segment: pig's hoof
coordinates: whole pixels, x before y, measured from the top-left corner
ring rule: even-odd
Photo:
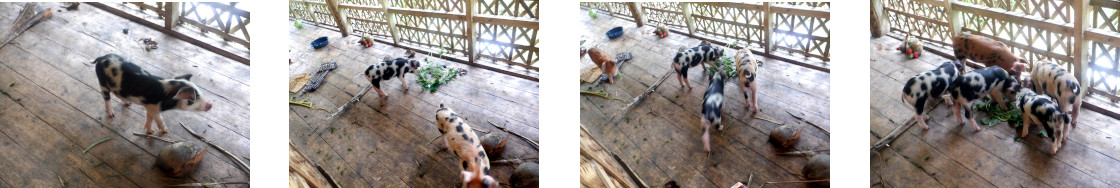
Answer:
[[[129,107],[132,103],[128,102],[126,102],[123,104],[125,107]]]
[[[116,116],[112,113],[109,113],[108,116],[108,118],[113,118]]]
[[[146,134],[152,134],[155,132],[152,130],[148,130],[147,129]]]
[[[168,133],[169,132],[165,130],[161,130],[160,132],[160,136],[161,135]]]

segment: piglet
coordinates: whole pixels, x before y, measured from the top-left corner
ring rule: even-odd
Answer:
[[[1035,94],[1033,91],[1025,90],[1022,97],[1017,102],[1017,107],[1022,111],[1023,125],[1020,137],[1026,137],[1031,124],[1035,124],[1040,125],[1051,139],[1051,154],[1055,154],[1068,134],[1071,118],[1069,114],[1063,112],[1056,103],[1052,101],[1049,97],[1042,95]]]
[[[1005,44],[986,37],[965,33],[952,37],[953,47],[954,53],[957,60],[971,59],[988,67],[998,66],[1002,68],[1017,80],[1021,73],[1026,70],[1025,61],[1012,53],[1012,51]]]
[[[1025,78],[1025,83],[1029,88],[1042,94],[1049,95],[1058,105],[1062,112],[1072,116],[1071,126],[1076,126],[1079,112],[1082,102],[1081,95],[1082,91],[1078,81],[1075,75],[1070,73],[1060,65],[1047,61],[1035,62],[1029,77]],[[1070,130],[1074,127],[1065,127],[1064,130]],[[1060,137],[1059,141],[1065,140],[1065,137]]]
[[[737,63],[736,68],[738,75],[739,86],[743,93],[746,107],[752,110],[752,113],[758,113],[757,96],[757,87],[755,82],[758,66],[763,63],[755,59],[755,57],[751,51],[744,48],[740,48],[734,58],[735,62]]]
[[[452,110],[441,103],[440,108],[436,112],[436,120],[438,125],[438,129],[442,135],[446,147],[454,153],[461,163],[462,187],[466,188],[487,187],[497,187],[498,183],[494,178],[490,176],[490,165],[489,160],[479,139],[471,127]]]
[[[677,53],[673,60],[673,66],[674,70],[677,74],[678,82],[680,85],[684,85],[691,89],[691,85],[687,82],[688,68],[700,65],[706,68],[706,64],[714,64],[722,56],[724,52],[723,50],[713,46],[707,42],[702,42],[700,45]]]
[[[617,62],[614,57],[605,51],[601,49],[596,47],[588,50],[589,55],[595,65],[602,70],[604,75],[608,76],[609,83],[613,84],[613,78],[617,75],[618,71]]]
[[[115,54],[109,54],[96,58],[93,62],[105,104],[106,110],[110,118],[115,117],[109,106],[110,100],[110,93],[114,94],[124,102],[126,107],[134,103],[139,103],[145,108],[147,116],[145,122],[145,129],[148,134],[154,133],[150,124],[154,121],[162,133],[167,133],[161,112],[174,109],[181,110],[206,112],[212,108],[212,104],[203,98],[200,88],[190,81],[191,74],[182,75],[167,79],[153,75],[130,62]]]
[[[702,115],[701,120],[704,132],[702,138],[704,145],[705,152],[710,152],[709,135],[709,130],[712,124],[718,125],[716,129],[723,130],[723,127],[721,123],[721,119],[723,99],[723,87],[724,83],[722,74],[717,73],[712,75],[710,81],[710,85],[706,91],[702,108]]]
[[[1020,89],[1018,82],[1014,79],[1005,71],[998,67],[986,67],[988,68],[979,69],[963,74],[950,84],[949,92],[952,98],[955,103],[952,108],[957,118],[957,122],[963,124],[961,111],[963,110],[963,116],[967,118],[975,131],[980,131],[979,127],[974,118],[975,115],[971,108],[984,96],[992,96],[992,101],[999,104],[1000,108],[1006,110],[1007,108],[1004,102],[1004,97],[1014,97],[1014,93]]]
[[[371,85],[378,94],[382,97],[389,97],[380,88],[380,81],[388,80],[394,77],[401,81],[405,90],[408,90],[408,86],[404,79],[406,73],[415,73],[415,70],[419,68],[420,64],[419,61],[413,59],[397,58],[395,59],[391,59],[369,66],[364,73],[365,79],[371,82]]]
[[[914,117],[923,129],[929,129],[925,122],[926,116],[925,111],[927,106],[934,97],[943,97],[951,107],[954,103],[944,94],[949,89],[949,85],[959,76],[963,68],[959,61],[949,61],[932,70],[920,73],[912,77],[905,83],[902,94],[902,99],[908,103],[914,108],[915,112]]]

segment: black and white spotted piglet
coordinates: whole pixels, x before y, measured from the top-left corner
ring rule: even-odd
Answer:
[[[959,76],[963,68],[959,61],[947,61],[935,69],[920,73],[911,78],[905,83],[902,94],[902,99],[911,105],[915,111],[914,117],[923,129],[929,129],[925,122],[926,116],[926,108],[933,98],[939,97],[943,97],[948,104],[952,107],[953,103],[945,93],[949,88],[950,84]]]
[[[200,90],[190,79],[192,75],[188,74],[166,79],[152,75],[135,64],[127,61],[115,54],[109,54],[96,58],[93,62],[105,104],[106,110],[110,118],[115,117],[109,106],[110,100],[110,93],[114,94],[128,106],[134,103],[139,103],[145,108],[147,116],[145,122],[146,133],[152,134],[151,124],[154,120],[162,134],[167,132],[160,112],[175,109],[193,111],[209,111],[213,105],[203,98]]]
[[[676,73],[677,73],[678,83],[686,86],[691,89],[691,85],[687,81],[688,70],[690,67],[694,67],[698,65],[704,66],[706,70],[706,63],[714,64],[723,55],[724,51],[705,42],[696,47],[691,48],[677,53],[673,60],[673,66]]]
[[[1058,64],[1047,61],[1042,61],[1035,63],[1029,76],[1023,83],[1033,90],[1051,97],[1058,105],[1062,112],[1066,113],[1071,115],[1072,119],[1069,127],[1064,127],[1064,130],[1070,131],[1077,124],[1078,116],[1082,101],[1081,96],[1082,90],[1076,77]],[[1065,139],[1064,134],[1058,138],[1059,142]]]
[[[490,165],[489,160],[479,139],[471,127],[452,110],[441,103],[440,108],[436,112],[436,117],[438,129],[441,133],[446,146],[450,150],[454,153],[461,163],[461,172],[463,179],[462,187],[497,187],[498,183],[494,178],[490,176]]]
[[[704,132],[702,138],[705,151],[710,153],[709,134],[709,130],[712,124],[717,125],[717,129],[724,130],[721,121],[723,98],[723,91],[724,83],[722,74],[716,73],[711,76],[709,88],[706,90],[702,109],[702,115],[701,120]]]
[[[382,62],[369,66],[364,73],[365,78],[371,82],[371,85],[380,96],[385,97],[389,97],[380,88],[380,82],[386,80],[396,77],[401,81],[405,90],[408,90],[408,86],[404,79],[406,73],[415,73],[415,71],[420,66],[419,61],[413,59],[397,58],[396,59],[386,60]]]
[[[957,122],[963,124],[961,111],[963,110],[963,116],[967,118],[972,126],[976,131],[980,131],[979,127],[975,120],[975,115],[971,108],[984,96],[990,95],[994,102],[998,103],[1001,109],[1007,110],[1006,104],[1003,99],[1005,96],[1014,97],[1014,93],[1020,89],[1018,82],[1007,72],[998,66],[986,67],[988,68],[979,69],[963,74],[951,83],[949,91],[955,104],[952,107],[953,111],[957,118]]]
[[[1023,124],[1020,136],[1025,138],[1031,124],[1035,124],[1040,125],[1051,139],[1051,155],[1057,152],[1068,133],[1071,122],[1071,116],[1060,109],[1057,103],[1053,102],[1050,98],[1044,95],[1039,95],[1029,90],[1025,90],[1022,97],[1017,102],[1017,107],[1022,111]]]
[[[743,93],[746,107],[752,109],[753,114],[758,112],[757,97],[757,86],[755,82],[755,79],[757,75],[758,66],[763,62],[756,60],[752,52],[748,49],[744,48],[740,48],[734,57],[736,64],[737,62],[736,69],[738,76],[739,86]]]

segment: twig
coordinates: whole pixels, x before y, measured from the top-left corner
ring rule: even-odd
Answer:
[[[493,122],[487,121],[487,122],[501,130],[512,134],[517,136],[521,138],[527,142],[536,149],[539,150],[539,144],[534,141],[526,137],[515,132],[513,132],[495,124]]]
[[[112,139],[112,137],[107,137],[105,138],[100,140],[94,143],[85,149],[82,153],[86,153],[93,147],[99,144]]]
[[[201,183],[195,182],[197,183],[189,183],[174,185],[167,185],[170,187],[206,187],[223,185],[234,184],[240,184],[249,185],[249,182],[219,182],[205,183]]]
[[[900,135],[914,125],[918,124],[917,120],[912,117],[906,121],[906,122],[892,130],[889,134],[878,141],[871,147],[871,151],[878,151],[882,149],[890,146],[889,144],[895,140]],[[931,105],[927,108],[934,108],[941,105],[944,101],[942,100]]]
[[[627,102],[623,100],[615,97],[613,97],[606,93],[602,91],[580,91],[580,94],[587,94],[602,97],[607,99],[616,100],[623,102]]]
[[[814,180],[796,181],[792,181],[774,182],[767,182],[761,185],[759,188],[761,188],[769,184],[784,184],[803,183],[810,183],[823,182],[827,182],[830,180],[828,179],[823,179],[821,180]]]
[[[495,165],[513,164],[517,164],[522,163],[533,160],[535,160],[539,161],[539,158],[534,157],[532,158],[528,158],[508,159],[504,159],[500,160],[490,161],[490,164]]]
[[[191,135],[212,146],[216,148],[223,153],[237,161],[245,170],[248,173],[250,170],[248,165],[230,152],[221,147],[206,139],[206,138],[199,135],[195,132],[188,126],[187,126],[181,122],[179,122],[181,126],[185,128]]]
[[[612,116],[611,124],[615,124],[619,119],[619,117],[622,117],[630,111],[631,107],[635,105],[647,96],[654,91],[668,78],[674,73],[674,70],[668,70],[662,77],[645,91],[634,98],[625,106],[617,112]]]
[[[431,142],[435,142],[433,141],[443,136],[442,134],[440,135],[439,135],[430,140],[427,144],[430,145],[433,143]]]
[[[138,133],[133,133],[133,135],[146,137],[149,138],[158,140],[170,143],[174,143],[177,141],[173,141],[171,140],[166,138],[158,137],[146,134]]]
[[[333,113],[330,110],[316,106],[310,101],[309,100],[310,97],[307,97],[301,100],[297,101],[293,101],[294,97],[288,101],[290,105],[291,104],[298,105],[306,107],[313,109],[317,109],[325,111],[329,113]]]
[[[755,173],[751,173],[748,179],[747,186],[749,188],[750,184],[751,183],[753,179],[753,174]]]
[[[755,119],[763,120],[769,122],[779,125],[784,125],[784,123],[776,121],[771,119],[767,116],[760,114],[754,116]]]
[[[788,152],[782,153],[778,153],[778,155],[814,155],[818,154],[822,152],[829,152],[828,148],[824,150],[803,150]]]
[[[339,107],[336,111],[332,113],[330,117],[328,117],[325,124],[329,124],[338,114],[345,110],[349,105],[358,101],[368,92],[371,87],[372,89],[372,85],[370,85],[362,90],[359,94],[355,95],[351,100]]]
[[[806,119],[805,118],[793,113],[788,110],[785,110],[786,112],[797,119],[805,122],[813,126],[822,131],[827,135],[825,136],[830,136],[830,132],[826,129]]]
[[[476,127],[472,127],[472,130],[479,132],[488,133],[490,133],[490,131],[486,130],[479,129]]]

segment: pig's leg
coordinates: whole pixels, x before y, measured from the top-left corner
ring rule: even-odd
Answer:
[[[1078,121],[1079,113],[1082,104],[1082,100],[1080,96],[1074,96],[1075,98],[1073,103],[1073,107],[1071,116],[1072,116],[1071,124],[1075,127],[1076,127]],[[1070,130],[1065,130],[1068,131]]]
[[[749,85],[750,85],[751,92],[752,98],[751,97],[752,109],[753,113],[758,113],[759,107],[761,107],[757,104],[757,100],[759,97],[757,94],[757,88],[755,82],[751,81]]]
[[[953,106],[951,107],[958,123],[959,124],[963,124],[963,122],[961,116],[962,116],[961,112],[961,108],[962,104],[966,104],[965,103],[963,99],[957,99],[955,104],[951,105]]]
[[[951,99],[950,95],[946,94],[945,94],[943,95],[942,96],[943,100],[946,102],[948,106],[952,106],[954,105],[954,101]]]
[[[1020,136],[1021,138],[1025,138],[1027,135],[1029,129],[1030,123],[1029,124],[1030,120],[1027,117],[1027,112],[1024,112],[1023,116],[1022,114],[1023,119],[1022,132],[1021,130]]]
[[[739,84],[739,86],[744,95],[745,107],[749,109],[751,109],[752,108],[751,99],[752,94],[749,92],[752,92],[748,89],[747,85],[750,83],[745,83],[743,84]]]
[[[148,116],[148,123],[146,123],[145,128],[149,134],[154,132],[151,128],[151,124],[150,122],[154,121],[157,126],[160,130],[160,134],[167,133],[167,132],[162,118],[159,105],[149,105],[145,104],[144,107],[147,112]]]
[[[379,81],[374,81],[373,83],[372,81],[372,86],[375,91],[382,97],[388,97],[388,95],[387,95],[380,89],[379,84],[380,86]]]
[[[974,128],[977,133],[978,131],[979,133],[980,129],[978,125],[975,120],[975,116],[974,111],[973,111],[966,106],[962,109],[964,112],[965,117],[969,120],[970,125]]]
[[[706,152],[710,152],[709,131],[711,124],[706,118],[702,117],[701,116],[703,129],[704,132],[702,136],[702,140],[704,145],[704,149]]]
[[[153,114],[151,110],[147,110],[147,107],[146,109],[146,119],[144,125],[144,129],[145,129],[147,134],[151,134],[155,132],[151,129],[151,124],[153,120]]]
[[[1003,99],[1004,95],[1003,93],[1003,89],[995,88],[997,89],[993,89],[990,94],[994,100],[994,102],[998,103],[1001,110],[1007,110],[1006,104]]]
[[[105,108],[109,118],[111,118],[115,117],[115,116],[110,107],[110,94],[107,90],[103,89],[102,90],[103,98],[105,102]]]
[[[409,90],[408,86],[407,85],[407,84],[404,79],[404,75],[400,75],[402,76],[398,77],[398,80],[400,80],[405,91]]]

